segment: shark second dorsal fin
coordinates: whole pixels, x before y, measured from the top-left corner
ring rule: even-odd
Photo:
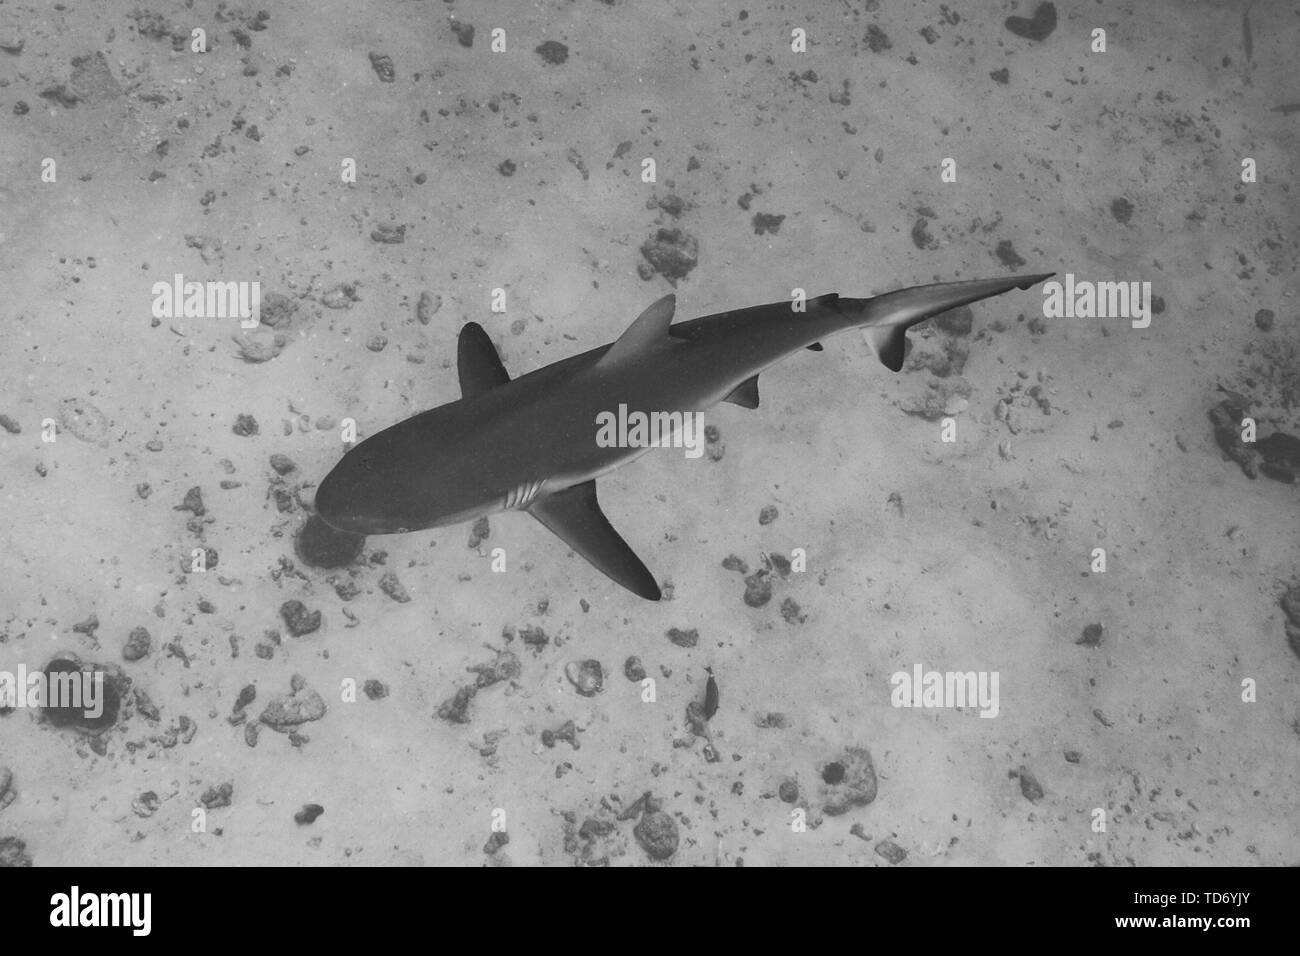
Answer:
[[[675,311],[675,294],[669,294],[658,300],[643,312],[624,332],[599,361],[600,366],[610,367],[622,364],[644,352],[647,348],[667,336]]]
[[[463,398],[468,398],[509,382],[509,377],[495,348],[482,327],[471,321],[461,329],[458,342],[458,372]]]
[[[562,539],[575,551],[612,580],[643,598],[654,601],[661,600],[661,591],[652,574],[612,526],[601,510],[597,499],[595,481],[592,479],[538,500],[527,510],[546,527]]]

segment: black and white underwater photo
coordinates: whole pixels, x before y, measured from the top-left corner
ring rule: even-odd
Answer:
[[[0,0],[0,867],[1280,867],[1300,865],[1300,301],[1297,297],[1300,6],[1288,1],[541,0]],[[1224,892],[1214,915],[1245,913],[1246,897]]]

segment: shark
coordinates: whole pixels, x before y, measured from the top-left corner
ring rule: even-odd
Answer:
[[[615,341],[560,360],[512,379],[483,327],[471,321],[459,332],[457,361],[461,399],[419,413],[369,436],[346,452],[316,488],[314,511],[327,526],[346,535],[388,535],[442,527],[505,511],[526,511],[608,578],[642,598],[656,602],[663,596],[658,581],[603,513],[597,497],[596,480],[650,451],[648,445],[620,446],[597,441],[598,424],[617,409],[650,415],[697,414],[726,401],[751,410],[759,406],[758,376],[778,362],[805,349],[822,350],[822,339],[858,328],[882,365],[897,373],[904,363],[907,330],[935,315],[1016,289],[1026,290],[1050,277],[1051,273],[920,285],[866,298],[848,298],[835,293],[738,309],[675,323],[676,297],[669,293],[645,309]]]

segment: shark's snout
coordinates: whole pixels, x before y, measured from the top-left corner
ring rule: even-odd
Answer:
[[[377,479],[368,469],[358,468],[345,457],[323,480],[316,491],[315,506],[318,515],[328,525],[338,531],[359,535],[382,534],[392,532],[384,515],[373,512],[374,503],[385,501],[385,497]]]

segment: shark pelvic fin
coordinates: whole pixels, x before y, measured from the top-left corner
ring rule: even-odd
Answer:
[[[635,357],[669,334],[669,330],[675,311],[675,294],[669,294],[658,300],[644,311],[624,332],[599,361],[600,366],[610,367],[621,364]]]
[[[484,329],[476,323],[470,322],[461,329],[458,342],[458,374],[463,398],[468,398],[509,382],[509,377],[496,350]]]
[[[592,479],[538,500],[527,510],[546,527],[566,542],[573,550],[614,581],[641,597],[653,601],[661,600],[661,591],[652,574],[613,527],[601,510],[597,499],[595,481]]]
[[[753,409],[759,407],[760,401],[758,386],[758,376],[754,375],[740,384],[723,400],[748,409]]]
[[[1001,294],[1016,288],[1027,289],[1050,277],[1051,273],[985,280],[972,280],[913,287],[863,300],[840,300],[851,312],[853,324],[862,327],[865,339],[884,365],[896,373],[901,370],[905,353],[905,334],[908,329],[922,321],[952,309]]]

